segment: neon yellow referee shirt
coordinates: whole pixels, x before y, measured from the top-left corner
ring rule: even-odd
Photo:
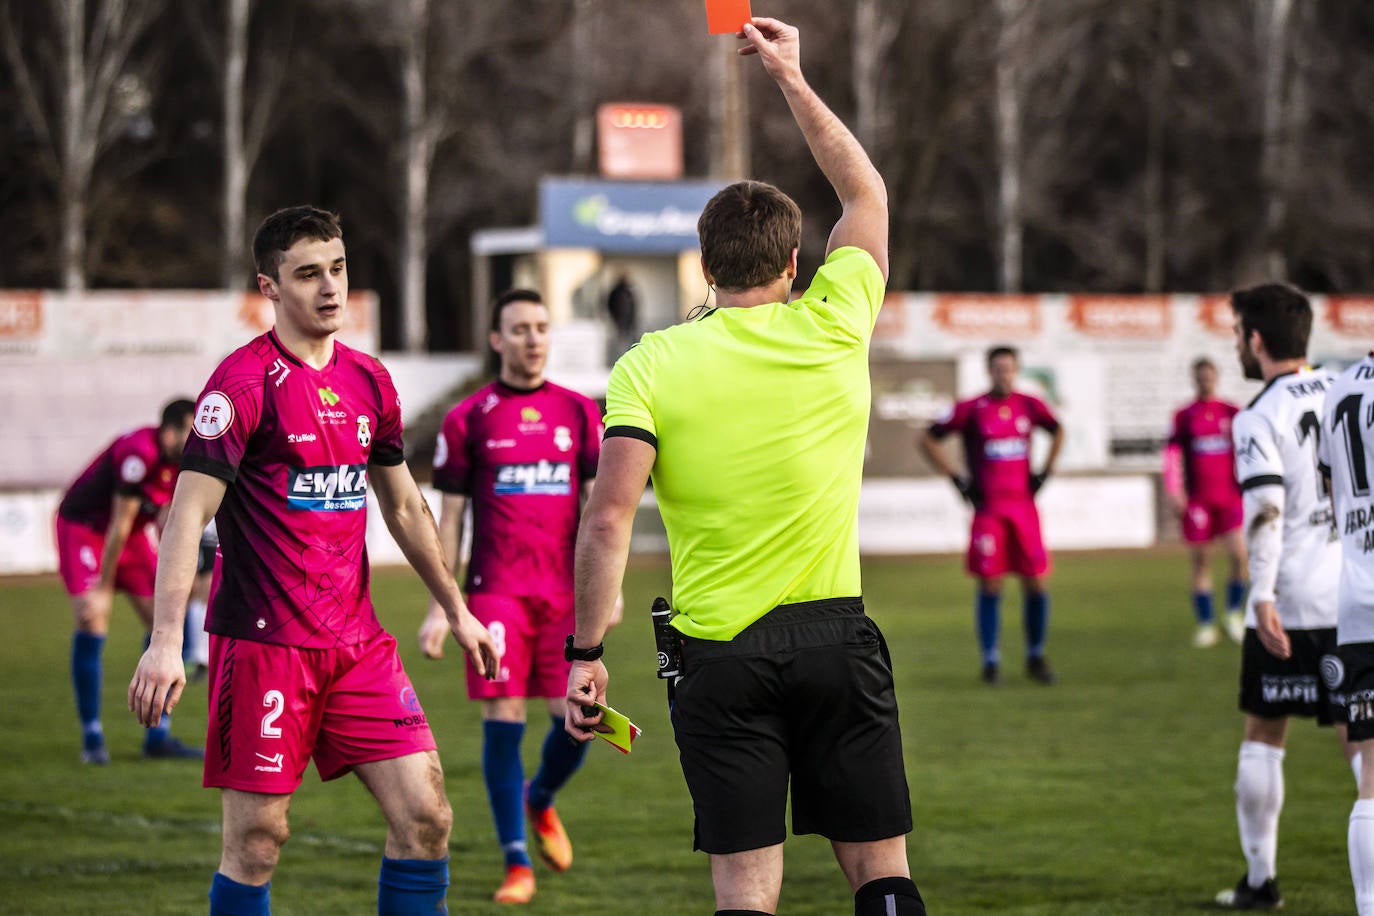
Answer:
[[[614,365],[607,387],[606,436],[627,435],[648,441],[658,449],[651,477],[670,546],[676,626],[689,637],[727,641],[779,604],[861,595],[857,514],[870,403],[868,345],[884,293],[884,279],[871,254],[848,246],[832,252],[803,296],[793,302],[713,310],[699,319],[646,335]]]

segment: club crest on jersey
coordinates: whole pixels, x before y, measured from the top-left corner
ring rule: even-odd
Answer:
[[[287,505],[289,509],[305,511],[352,511],[365,508],[367,485],[367,466],[363,464],[342,465],[288,468],[287,491]]]
[[[365,415],[360,415],[356,417],[357,427],[357,438],[360,445],[365,448],[369,446],[372,440],[372,436],[369,418]]]
[[[571,465],[567,462],[554,463],[542,459],[536,463],[527,463],[500,465],[497,469],[494,491],[495,495],[568,495],[571,491]]]
[[[563,426],[557,426],[554,432],[554,441],[555,445],[560,451],[565,452],[569,451],[572,446],[572,442],[570,428]]]
[[[1027,435],[1030,431],[1030,419],[1024,416],[1018,416],[1015,421],[1015,427],[1018,433],[1022,435]]]

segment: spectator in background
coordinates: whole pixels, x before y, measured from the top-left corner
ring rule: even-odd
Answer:
[[[1241,495],[1237,480],[1230,424],[1240,408],[1216,397],[1218,371],[1212,360],[1201,356],[1192,365],[1196,399],[1175,413],[1171,431],[1164,450],[1163,483],[1171,507],[1180,518],[1183,538],[1188,543],[1191,562],[1192,601],[1197,625],[1192,644],[1199,648],[1209,648],[1218,642],[1218,629],[1214,620],[1210,553],[1212,544],[1220,540],[1230,560],[1225,625],[1229,637],[1237,643],[1243,641],[1246,554],[1242,531],[1243,511]]]
[[[615,336],[613,354],[617,357],[635,343],[637,319],[637,298],[629,280],[628,274],[621,271],[607,298],[607,309],[613,324]]]

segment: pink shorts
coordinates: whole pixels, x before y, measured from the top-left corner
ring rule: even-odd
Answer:
[[[106,533],[58,516],[56,520],[56,538],[60,574],[68,595],[79,596],[89,591],[99,582],[101,561]],[[152,523],[134,526],[118,561],[114,583],[116,590],[138,597],[148,597],[154,594],[157,559],[156,537]]]
[[[975,512],[972,523],[966,567],[971,574],[981,578],[1001,576],[1009,572],[1024,576],[1041,576],[1047,574],[1050,567],[1048,555],[1043,544],[1037,509],[1032,499],[1014,501],[990,502]]]
[[[311,757],[322,780],[336,779],[358,765],[437,749],[425,715],[397,653],[395,638],[384,632],[364,642],[332,649],[306,649],[210,634],[209,707],[203,786],[272,794],[291,794],[299,785]]]
[[[468,695],[470,699],[490,699],[502,697],[560,697],[565,696],[570,665],[563,656],[566,637],[574,631],[574,604],[572,595],[515,597],[495,594],[478,593],[468,596],[468,606],[475,617],[486,626],[501,655],[500,669],[495,680],[488,680],[478,675],[470,660],[466,663]]]
[[[1217,504],[1189,501],[1181,518],[1181,526],[1184,539],[1189,543],[1204,543],[1238,528],[1243,524],[1243,503],[1238,499],[1232,502]]]

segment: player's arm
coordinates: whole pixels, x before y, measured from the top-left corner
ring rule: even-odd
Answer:
[[[599,483],[592,491],[579,525],[575,559],[575,619],[574,648],[589,648],[600,645],[610,624],[627,562],[633,520],[657,455],[656,446],[645,440],[628,436],[613,436],[603,442],[597,476]],[[590,729],[599,719],[600,713],[587,717],[582,706],[593,701],[604,703],[608,674],[601,660],[589,662],[573,661],[569,676],[567,730],[576,740],[592,740]]]
[[[624,602],[623,589],[618,591],[608,628],[612,628],[620,624],[623,620]],[[580,491],[580,512],[584,512],[595,484],[595,478],[587,478],[582,483]]]
[[[1032,494],[1038,492],[1045,482],[1053,473],[1063,446],[1065,435],[1062,424],[1056,424],[1051,434],[1052,436],[1050,447],[1042,471],[1037,474],[1033,474],[1030,482]]]
[[[154,620],[149,645],[139,662],[128,690],[128,706],[144,726],[156,725],[164,711],[171,712],[179,700],[185,683],[185,673],[182,657],[183,630],[185,609],[195,579],[201,534],[223,500],[227,484],[219,478],[184,469],[179,475],[159,547],[154,599]]]
[[[957,469],[947,456],[941,444],[943,436],[939,435],[933,427],[928,427],[917,437],[917,443],[922,453],[928,462],[951,481],[959,492],[962,498],[971,503],[974,502],[974,490],[971,478]]]
[[[856,138],[806,82],[800,69],[798,29],[776,19],[754,17],[743,33],[749,44],[739,50],[742,55],[757,54],[768,74],[777,82],[818,166],[834,189],[842,205],[842,214],[830,233],[826,255],[841,247],[852,246],[865,250],[873,257],[885,280],[888,275],[888,202],[884,181]]]
[[[1175,512],[1181,514],[1186,506],[1183,490],[1182,450],[1178,444],[1168,440],[1161,451],[1161,480],[1168,502]]]
[[[1266,650],[1279,659],[1289,658],[1292,647],[1276,609],[1276,586],[1283,545],[1285,490],[1277,443],[1266,423],[1247,413],[1238,416],[1232,430],[1237,457],[1237,472],[1243,496],[1244,532],[1247,550],[1251,600],[1255,610],[1257,633]]]
[[[379,508],[389,531],[410,564],[442,607],[451,632],[472,660],[478,673],[490,677],[496,675],[499,659],[489,633],[468,611],[444,554],[435,520],[407,466],[402,462],[395,465],[369,464],[369,480],[378,499]]]
[[[136,496],[117,491],[112,498],[110,516],[105,533],[100,565],[100,575],[96,584],[83,597],[81,614],[85,615],[108,616],[112,604],[118,564],[128,540],[141,507],[141,500]]]
[[[459,494],[443,493],[441,497],[441,509],[437,529],[444,562],[457,578],[460,565],[460,549],[462,530],[467,498]],[[450,632],[448,620],[443,607],[437,599],[431,596],[428,613],[420,628],[418,636],[422,653],[428,658],[442,658],[444,646]]]

